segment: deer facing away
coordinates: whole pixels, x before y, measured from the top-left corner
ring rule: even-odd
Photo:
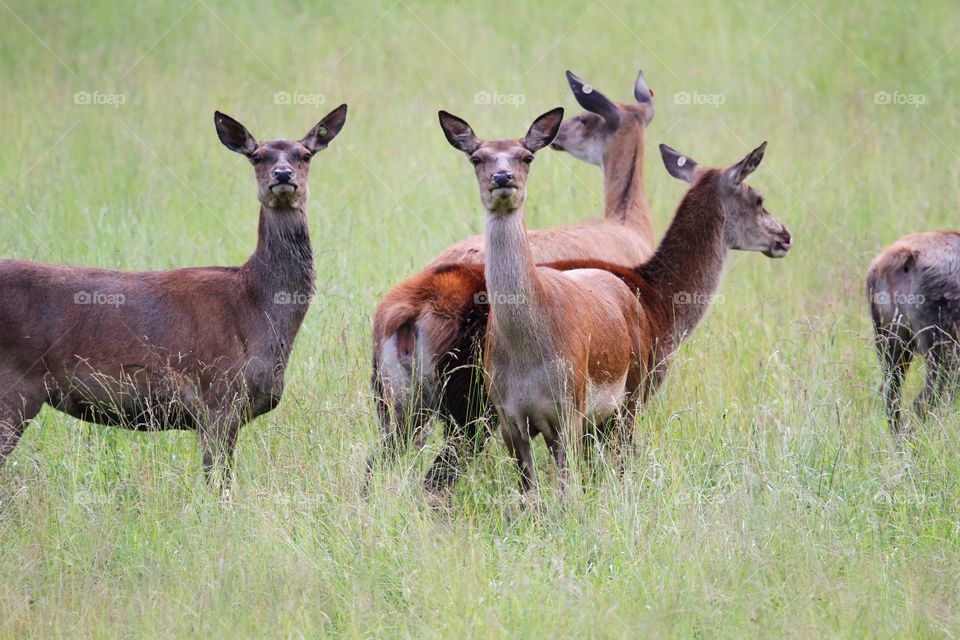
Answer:
[[[460,300],[449,298],[452,317],[436,319],[432,316],[446,306],[438,296],[431,299],[435,305],[417,298],[412,283],[452,264],[484,265],[484,236],[477,236],[458,243],[437,256],[426,269],[392,289],[383,298],[375,311],[373,335],[373,372],[372,381],[382,436],[368,462],[368,480],[378,458],[399,454],[411,440],[419,444],[433,415],[440,418],[449,436],[471,430],[468,426],[482,414],[485,396],[477,390],[477,379],[469,365],[468,353],[476,348],[471,331],[453,332],[465,338],[465,342],[454,345],[446,342],[456,317],[466,325],[485,319],[486,308],[473,309]],[[543,230],[529,231],[530,249],[538,263],[564,259],[601,259],[626,266],[637,264],[652,255],[655,241],[645,189],[643,163],[645,129],[654,116],[653,95],[640,71],[633,86],[635,102],[618,104],[568,71],[567,80],[575,98],[586,111],[563,122],[551,146],[579,159],[601,167],[604,184],[604,218]],[[438,470],[449,466],[441,453],[427,478],[428,485],[445,484],[451,476]],[[474,274],[474,281],[482,283],[482,268]]]
[[[260,143],[237,121],[217,111],[213,120],[223,145],[248,158],[255,171],[261,207],[256,251],[241,267],[188,268],[149,272],[128,272],[0,260],[0,403],[0,464],[5,460],[44,403],[81,420],[139,430],[191,429],[199,432],[204,470],[212,483],[219,474],[224,488],[230,480],[230,462],[240,426],[275,407],[281,398],[287,361],[313,292],[314,266],[306,212],[309,166],[312,155],[325,148],[344,126],[347,109],[343,104],[325,117],[300,141],[278,140]]]
[[[925,358],[927,366],[926,382],[914,404],[915,414],[923,420],[935,401],[945,395],[951,397],[956,393],[960,361],[960,231],[940,231],[914,234],[903,237],[876,257],[869,268],[866,280],[866,288],[875,331],[876,345],[883,372],[882,392],[892,433],[903,437],[909,433],[901,405],[902,383],[915,354]]]

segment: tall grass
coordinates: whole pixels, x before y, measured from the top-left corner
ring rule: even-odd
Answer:
[[[125,269],[241,263],[254,247],[258,206],[251,169],[218,143],[211,120],[215,108],[239,118],[261,139],[300,136],[341,100],[351,107],[342,135],[313,161],[310,213],[320,294],[296,343],[282,406],[242,430],[238,450],[238,490],[227,508],[204,488],[194,434],[138,434],[87,425],[45,409],[0,474],[0,636],[457,637],[541,636],[652,637],[956,636],[960,633],[958,412],[946,406],[919,430],[912,450],[898,453],[886,430],[861,282],[870,257],[905,232],[956,226],[960,169],[957,148],[960,16],[951,2],[762,2],[740,7],[724,1],[457,3],[403,0],[358,3],[148,2],[0,0],[0,256]],[[438,442],[379,477],[368,500],[360,492],[364,456],[377,438],[368,389],[370,317],[378,296],[445,246],[483,226],[469,165],[445,143],[435,119],[438,107],[465,116],[483,137],[520,136],[534,116],[558,104],[578,112],[562,76],[568,67],[616,99],[628,100],[634,75],[641,66],[656,93],[657,115],[649,129],[645,168],[657,229],[663,231],[684,189],[661,168],[655,144],[663,141],[708,165],[729,165],[766,138],[769,152],[752,182],[795,236],[795,250],[782,262],[751,254],[733,256],[716,307],[679,355],[667,382],[637,424],[637,451],[623,480],[604,478],[566,501],[557,499],[555,470],[538,444],[546,507],[540,516],[520,510],[515,474],[500,445],[491,445],[456,491],[452,513],[435,514],[425,506],[418,482]],[[600,214],[602,198],[599,171],[562,154],[543,152],[531,174],[529,221],[544,227]],[[923,97],[924,105],[877,104],[875,93]],[[78,92],[101,96],[124,96],[122,105],[75,103]],[[513,97],[505,104],[478,104],[477,92]],[[923,369],[917,366],[907,392],[915,392]]]

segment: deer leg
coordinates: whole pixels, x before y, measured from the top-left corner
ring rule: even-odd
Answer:
[[[902,385],[913,356],[910,346],[912,337],[908,328],[900,324],[884,326],[875,323],[876,345],[882,368],[882,380],[881,393],[884,399],[891,432],[896,436],[905,436],[907,431],[904,426],[901,403],[902,399]]]
[[[4,464],[7,458],[16,446],[26,429],[30,420],[36,416],[43,404],[46,396],[42,380],[26,380],[20,375],[0,369],[0,467]]]
[[[234,451],[241,422],[238,411],[231,408],[212,411],[212,419],[199,429],[203,466],[204,472],[208,485],[224,497],[229,497],[229,488],[232,482],[232,464]]]
[[[519,473],[520,490],[526,495],[536,487],[536,480],[533,457],[529,433],[525,419],[522,423],[501,415],[501,433],[508,451],[515,460]]]
[[[925,356],[927,367],[927,373],[925,385],[915,403],[915,412],[922,421],[926,418],[930,408],[943,398],[951,380],[956,374],[957,363],[952,342],[939,341],[930,347]]]
[[[465,425],[458,424],[455,420],[448,418],[445,422],[445,441],[442,449],[433,462],[424,479],[424,489],[437,498],[452,491],[455,484],[470,463],[483,449],[489,434],[486,424],[480,419],[473,420]]]
[[[406,452],[412,440],[420,447],[427,435],[431,412],[424,404],[420,393],[413,393],[407,402],[391,402],[379,396],[376,401],[381,435],[374,449],[368,457],[365,471],[364,494],[368,493],[373,474],[378,465],[385,461],[394,461]]]

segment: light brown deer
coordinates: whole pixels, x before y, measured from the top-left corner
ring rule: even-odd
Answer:
[[[224,146],[247,157],[255,170],[261,207],[257,248],[244,266],[191,268],[149,272],[128,272],[0,260],[0,441],[0,464],[14,448],[29,422],[45,404],[81,420],[139,430],[191,429],[199,432],[204,469],[212,484],[220,471],[222,488],[230,482],[230,465],[239,427],[276,406],[282,395],[286,363],[313,293],[314,266],[306,212],[310,157],[328,146],[344,125],[348,106],[343,104],[317,123],[301,141],[278,140],[260,143],[237,121],[217,111],[213,122]]]
[[[566,71],[567,80],[577,102],[587,111],[564,122],[553,144],[554,149],[568,152],[579,159],[602,168],[604,183],[604,218],[588,220],[548,229],[528,231],[531,250],[537,262],[550,262],[559,260],[603,258],[615,264],[632,265],[653,254],[655,240],[643,175],[644,136],[646,127],[654,117],[653,95],[646,82],[642,71],[638,72],[633,89],[635,103],[615,103],[571,72]],[[484,264],[484,236],[473,236],[455,244],[442,252],[429,264],[427,268],[446,263]]]
[[[556,109],[538,118],[522,140],[479,141],[466,122],[442,111],[439,117],[450,144],[466,154],[473,165],[486,213],[486,287],[490,308],[483,353],[486,387],[498,415],[501,435],[518,465],[522,490],[527,491],[536,486],[530,438],[542,434],[560,469],[562,480],[567,477],[566,443],[580,443],[587,424],[596,425],[602,438],[610,421],[620,422],[618,451],[631,435],[638,403],[643,400],[645,381],[697,324],[718,287],[726,251],[730,248],[762,250],[772,255],[785,255],[792,241],[786,229],[763,210],[762,197],[742,182],[760,164],[765,144],[726,172],[697,171],[695,162],[664,147],[665,161],[672,174],[697,185],[686,198],[659,250],[650,261],[654,277],[646,281],[656,289],[655,296],[645,296],[643,290],[599,265],[562,270],[537,266],[530,251],[524,221],[527,174],[535,152],[550,143],[559,128],[563,110]],[[671,321],[665,324],[655,298],[662,302],[669,294]],[[682,243],[675,244],[675,226],[687,226]],[[688,304],[698,307],[694,313],[676,308]],[[713,182],[704,194],[701,184]]]
[[[956,392],[960,365],[960,231],[938,231],[910,235],[903,237],[876,257],[868,270],[866,286],[876,337],[876,344],[883,372],[882,392],[892,432],[899,437],[909,435],[901,404],[902,384],[914,354],[926,358],[927,371],[925,385],[914,404],[915,413],[921,419],[925,418],[934,401],[944,396],[953,397]]]
[[[514,150],[511,164],[518,191],[483,194],[483,182],[498,173],[478,168],[482,196],[493,205],[488,216],[488,262],[486,279],[474,265],[445,265],[417,275],[396,287],[397,297],[410,301],[408,318],[402,312],[387,319],[392,327],[413,320],[420,322],[437,353],[485,342],[484,354],[491,397],[500,411],[504,435],[520,466],[522,487],[533,486],[529,436],[544,432],[559,463],[564,463],[563,435],[578,437],[584,426],[597,428],[596,435],[605,439],[614,426],[612,449],[615,460],[632,437],[631,413],[657,388],[665,376],[671,356],[702,319],[715,296],[729,249],[757,251],[775,259],[786,255],[793,243],[789,231],[766,211],[762,196],[744,181],[761,162],[766,142],[728,169],[707,168],[661,144],[663,160],[670,174],[691,184],[654,256],[632,269],[599,261],[568,261],[535,268],[522,238],[522,210],[505,214],[495,210],[504,195],[507,203],[523,201],[517,174],[525,178],[523,143],[511,141],[493,144],[503,154],[502,143]],[[485,440],[486,431],[468,422],[464,431],[448,433],[447,442],[424,483],[437,496],[447,491]],[[453,146],[466,151],[475,145],[467,124],[449,119]],[[616,276],[639,303],[639,310],[632,307],[608,278],[596,275],[598,269]],[[451,377],[476,367],[476,350],[464,350],[469,355]],[[446,393],[448,406],[467,401]],[[484,292],[490,305],[475,302],[478,292]],[[587,281],[594,285],[589,293],[578,293]],[[623,338],[628,320],[633,323]]]
[[[541,231],[530,231],[531,250],[537,262],[586,258],[601,259],[627,266],[636,264],[653,254],[655,240],[645,189],[643,163],[645,129],[654,116],[653,95],[640,71],[633,86],[635,103],[616,104],[569,71],[566,77],[576,99],[587,111],[563,122],[552,146],[582,160],[601,167],[604,184],[604,218]],[[409,297],[403,284],[387,293],[375,311],[373,335],[373,385],[381,431],[381,440],[368,460],[368,478],[380,456],[397,456],[413,440],[418,448],[433,415],[439,417],[449,435],[463,432],[483,411],[485,395],[477,389],[472,371],[462,366],[475,346],[469,341],[438,351],[424,338],[434,328],[452,327],[451,317],[432,319],[429,314],[440,311],[443,301],[433,298],[438,305],[422,317],[413,309],[426,302]],[[444,263],[484,265],[483,236],[468,238],[440,254],[422,274],[427,275]],[[440,456],[426,483],[445,483],[438,470],[449,467]],[[471,312],[461,320],[469,325],[479,314]],[[451,300],[456,310],[462,309],[461,300]],[[430,338],[446,343],[446,336],[441,335]],[[453,288],[460,286],[454,277]],[[485,318],[485,308],[478,313]]]

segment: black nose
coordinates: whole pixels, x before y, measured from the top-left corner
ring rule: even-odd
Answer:
[[[289,183],[292,178],[294,173],[292,169],[283,167],[272,170],[273,175],[276,180],[280,183]]]
[[[514,175],[508,171],[500,171],[493,174],[492,179],[495,184],[498,188],[506,187],[510,186],[514,179]]]

